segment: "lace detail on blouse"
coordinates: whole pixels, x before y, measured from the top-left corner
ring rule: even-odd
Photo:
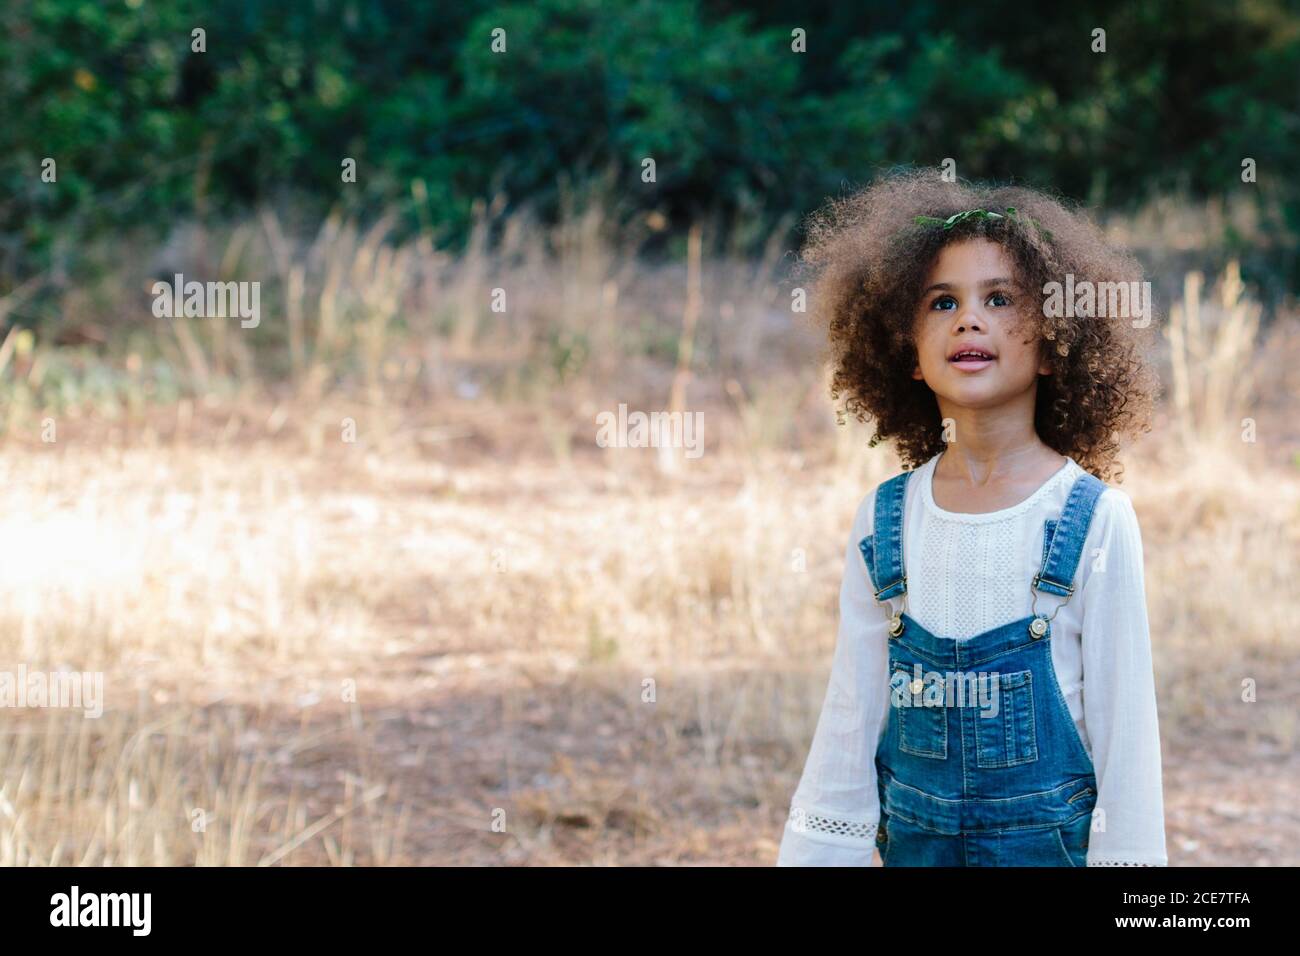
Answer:
[[[938,456],[921,468],[915,476],[921,503],[913,519],[920,521],[920,553],[905,556],[909,575],[909,601],[915,609],[913,616],[932,632],[957,639],[967,638],[1028,614],[1031,602],[1030,579],[1042,557],[1035,547],[1042,538],[1041,524],[1033,526],[1034,535],[1026,539],[1024,516],[1060,487],[1068,487],[1083,471],[1072,458],[1030,496],[1016,505],[994,512],[972,514],[949,512],[936,505],[931,488]],[[1020,574],[1008,573],[1008,564],[1024,571]]]

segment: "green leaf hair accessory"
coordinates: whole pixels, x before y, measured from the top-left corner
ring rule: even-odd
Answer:
[[[962,211],[944,219],[928,216],[914,216],[914,222],[919,225],[940,226],[946,231],[961,223],[971,219],[985,219],[994,220],[1006,218],[1016,218],[1017,214],[1015,207],[1007,207],[1005,214],[979,208]]]
[[[1053,238],[1051,233],[1041,227],[1037,220],[1027,217],[1021,217],[1015,207],[1007,206],[1004,214],[979,208],[962,211],[945,219],[929,216],[915,216],[914,221],[917,225],[928,226],[938,226],[947,231],[964,222],[977,219],[990,220],[1010,219],[1027,222],[1049,239]]]

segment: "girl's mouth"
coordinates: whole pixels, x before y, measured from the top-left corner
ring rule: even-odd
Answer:
[[[995,359],[992,355],[977,349],[967,349],[955,353],[949,360],[950,364],[963,371],[974,372],[990,366]]]

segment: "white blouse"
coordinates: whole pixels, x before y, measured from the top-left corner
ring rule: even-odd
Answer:
[[[1110,486],[1099,496],[1080,562],[1075,593],[1052,620],[1051,659],[1071,715],[1094,764],[1099,791],[1087,855],[1087,865],[1167,865],[1163,811],[1160,740],[1144,585],[1143,553],[1139,525],[1129,496]],[[777,865],[874,865],[875,839],[880,810],[874,757],[888,723],[888,611],[873,599],[873,587],[857,543],[873,531],[875,490],[858,507],[846,549],[838,635],[823,707],[780,846]],[[908,584],[906,611],[922,626],[939,637],[966,638],[1031,614],[1031,580],[1041,565],[1045,519],[1058,519],[1074,480],[1084,471],[1072,458],[1025,501],[1000,511],[976,514],[948,512],[935,504],[931,486],[937,455],[914,472],[906,488],[903,553]],[[1037,610],[1050,615],[1061,599],[1040,592]]]

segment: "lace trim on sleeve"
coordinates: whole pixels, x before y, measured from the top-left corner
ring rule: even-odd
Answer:
[[[1159,866],[1163,864],[1149,863],[1143,863],[1130,861],[1110,860],[1096,860],[1087,862],[1088,866],[1096,867],[1109,866]]]
[[[830,834],[843,837],[874,841],[877,831],[877,823],[862,823],[842,820],[809,813],[805,813],[803,817],[802,828],[805,832]]]

